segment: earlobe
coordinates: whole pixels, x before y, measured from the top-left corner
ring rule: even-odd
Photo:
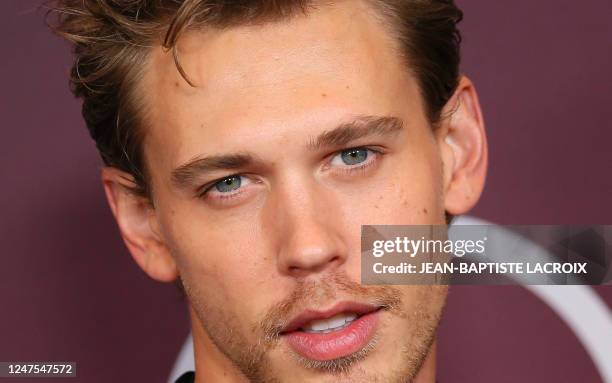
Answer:
[[[437,132],[437,138],[443,163],[444,179],[444,201],[446,211],[453,215],[464,214],[476,204],[483,190],[486,175],[488,154],[484,124],[476,91],[473,85],[469,79],[462,77],[455,93],[443,111],[441,125]]]
[[[157,231],[153,229],[152,220],[156,219],[154,210],[148,199],[135,193],[133,188],[134,184],[133,178],[128,174],[112,167],[104,167],[101,176],[106,196],[113,214],[116,220],[123,239],[129,251],[133,258],[143,271],[153,279],[164,282],[172,282],[179,276],[174,259]]]

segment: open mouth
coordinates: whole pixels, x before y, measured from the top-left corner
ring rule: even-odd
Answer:
[[[281,334],[292,350],[307,359],[322,361],[346,357],[359,351],[366,347],[374,336],[382,307],[354,302],[342,302],[325,311],[317,311],[307,310],[295,318],[285,329]]]
[[[360,316],[354,313],[353,313],[341,313],[327,319],[323,319],[315,320],[309,322],[299,329],[308,333],[318,334],[322,334],[331,332],[339,330],[348,326]]]

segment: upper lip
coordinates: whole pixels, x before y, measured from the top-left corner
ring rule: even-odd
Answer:
[[[364,303],[346,301],[344,302],[340,302],[328,309],[323,311],[308,309],[304,311],[292,319],[283,329],[282,333],[286,333],[298,330],[299,329],[309,322],[315,320],[327,319],[343,312],[356,314],[360,316],[379,310],[380,306]]]

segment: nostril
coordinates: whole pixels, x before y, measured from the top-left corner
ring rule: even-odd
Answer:
[[[327,252],[328,253],[320,252],[318,253],[296,254],[295,253],[291,259],[286,260],[285,265],[285,272],[295,277],[304,277],[310,274],[323,272],[329,269],[334,269],[341,266],[343,258],[342,254]]]
[[[341,261],[341,257],[338,255],[333,256],[330,260],[329,263],[340,263]]]

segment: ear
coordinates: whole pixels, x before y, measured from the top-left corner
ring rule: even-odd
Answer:
[[[112,167],[106,167],[102,169],[101,176],[106,196],[124,241],[133,258],[143,271],[153,279],[164,282],[174,281],[178,277],[178,273],[175,262],[159,233],[156,213],[152,204],[148,198],[137,194],[133,191],[136,185],[131,175]]]
[[[477,94],[473,83],[463,75],[455,92],[443,110],[440,124],[435,134],[442,157],[444,177],[444,202],[447,213],[454,215],[464,214],[476,204],[483,190],[487,168],[487,145],[483,119]]]

